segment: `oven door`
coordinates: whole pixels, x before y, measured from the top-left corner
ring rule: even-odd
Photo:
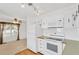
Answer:
[[[45,52],[46,54],[55,55],[61,55],[62,53],[62,42],[60,41],[48,40],[45,42]]]

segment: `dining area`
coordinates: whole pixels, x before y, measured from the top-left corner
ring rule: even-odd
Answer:
[[[18,22],[19,23],[15,22],[2,22],[1,20],[0,25],[0,44],[3,44],[9,41],[11,41],[11,39],[18,40],[20,40],[19,35],[20,23]],[[16,22],[16,19],[15,20]]]

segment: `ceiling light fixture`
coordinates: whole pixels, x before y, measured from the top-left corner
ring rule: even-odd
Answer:
[[[34,11],[35,15],[39,16],[40,11],[39,10],[37,7],[38,6],[36,6],[32,3],[28,3],[28,6],[32,7]],[[21,8],[25,8],[26,4],[25,3],[21,3]]]
[[[37,7],[33,4],[32,3],[28,3],[28,6],[31,6],[34,10],[35,15],[39,16],[39,11]]]

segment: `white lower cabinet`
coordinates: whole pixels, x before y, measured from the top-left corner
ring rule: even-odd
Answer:
[[[43,39],[37,39],[37,51],[41,53],[43,53],[45,49],[45,40]]]

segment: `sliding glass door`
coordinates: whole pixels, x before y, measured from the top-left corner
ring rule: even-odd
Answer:
[[[9,24],[4,26],[3,37],[3,42],[7,42],[14,41],[17,39],[17,35],[18,31],[17,32],[17,27],[18,26]]]

